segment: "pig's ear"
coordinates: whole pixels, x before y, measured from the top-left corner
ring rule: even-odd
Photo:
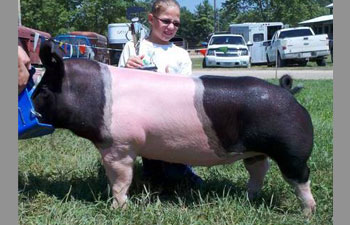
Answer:
[[[62,50],[56,45],[52,39],[50,39],[41,44],[39,56],[45,68],[49,70],[53,70],[63,75],[63,57],[62,59],[63,54]]]

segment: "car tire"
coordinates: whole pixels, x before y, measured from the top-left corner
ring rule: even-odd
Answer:
[[[284,67],[285,65],[285,60],[282,60],[280,54],[281,53],[278,53],[277,60],[277,66],[280,67]]]
[[[301,60],[298,64],[299,66],[304,67],[307,65],[308,61],[306,60],[302,61]]]
[[[269,59],[268,54],[266,54],[267,65],[268,67],[272,67],[272,64]]]
[[[207,68],[206,62],[204,57],[202,63],[202,68]]]
[[[333,47],[331,50],[331,61],[333,64]]]
[[[326,66],[326,63],[325,58],[321,58],[323,59],[317,59],[316,62],[318,66]]]

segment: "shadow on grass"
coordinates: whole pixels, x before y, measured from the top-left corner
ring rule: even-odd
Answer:
[[[252,207],[259,208],[262,204],[267,208],[278,211],[284,215],[285,210],[281,209],[284,201],[284,197],[278,187],[272,187],[267,190],[262,191],[256,199],[249,201],[246,186],[246,179],[241,179],[234,181],[224,178],[216,178],[204,181],[202,187],[194,187],[185,182],[177,185],[167,186],[167,188],[155,186],[145,182],[140,182],[143,187],[136,188],[132,186],[130,190],[130,196],[136,198],[145,192],[144,185],[147,189],[147,192],[152,193],[148,202],[154,204],[159,200],[164,203],[168,203],[172,205],[179,205],[179,197],[181,201],[181,206],[190,207],[196,205],[217,203],[219,199],[226,199],[226,201],[232,201],[232,199],[238,199],[242,204],[251,205]]]
[[[98,167],[98,171],[96,176],[88,177],[75,177],[68,179],[61,179],[59,178],[55,179],[45,176],[40,176],[30,173],[24,177],[23,173],[19,173],[18,182],[18,188],[20,192],[30,198],[34,198],[39,192],[43,192],[49,195],[55,196],[59,199],[68,199],[68,200],[72,198],[86,201],[107,200],[108,198],[107,186],[108,184],[104,169],[102,165]]]
[[[134,178],[129,193],[132,200],[146,194],[145,192],[151,193],[149,200],[150,203],[154,203],[160,200],[174,205],[179,204],[179,197],[183,205],[188,206],[192,206],[195,204],[203,202],[215,202],[219,198],[239,198],[243,200],[247,199],[245,179],[241,179],[234,183],[231,180],[220,177],[204,181],[200,187],[194,187],[185,182],[178,184],[170,184],[156,185],[151,183],[147,180],[144,180],[142,176],[142,165],[136,163],[134,169]],[[48,177],[30,174],[25,177],[19,172],[18,183],[19,192],[29,198],[34,198],[38,193],[42,192],[48,195],[54,196],[61,200],[80,200],[88,202],[103,201],[107,201],[112,197],[108,190],[108,182],[103,165],[99,164],[97,176],[82,178],[75,177],[70,179],[60,180],[54,180]],[[271,189],[267,192],[262,192],[262,196],[250,203],[256,207],[264,203],[270,208],[279,207],[281,200],[279,197],[275,198],[273,193],[279,191]]]

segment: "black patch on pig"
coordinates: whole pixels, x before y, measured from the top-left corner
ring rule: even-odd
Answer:
[[[95,61],[82,59],[73,59],[63,60],[59,50],[53,41],[47,41],[41,46],[40,53],[40,57],[46,70],[40,82],[32,96],[32,100],[36,111],[43,116],[39,118],[40,122],[51,124],[56,128],[65,128],[70,130],[79,136],[86,138],[96,143],[103,142],[101,130],[104,126],[104,107],[106,103],[104,85],[100,64]]]
[[[69,129],[78,135],[94,142],[102,142],[101,130],[104,125],[104,109],[106,102],[104,85],[102,77],[100,65],[95,61],[80,59],[70,59],[65,61],[65,76],[62,83],[62,92],[57,95],[57,119],[55,122],[55,126]]]
[[[251,77],[237,77],[201,76],[200,78],[204,86],[203,99],[203,105],[205,112],[211,121],[213,130],[214,130],[222,146],[228,152],[243,152],[252,151],[264,153],[276,160],[284,175],[289,178],[301,182],[307,182],[309,174],[306,162],[311,153],[313,142],[313,129],[310,117],[308,113],[295,99],[288,89],[282,88],[257,78]]]

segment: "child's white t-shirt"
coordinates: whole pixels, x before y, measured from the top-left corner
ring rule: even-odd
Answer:
[[[140,42],[139,51],[139,56],[144,55],[143,64],[146,66],[156,65],[158,69],[158,72],[188,75],[192,75],[192,63],[188,53],[186,50],[179,47],[172,43],[166,45],[156,44],[145,39]],[[133,41],[128,41],[125,46],[120,57],[118,67],[124,67],[130,57],[131,56],[135,56],[136,54]]]

